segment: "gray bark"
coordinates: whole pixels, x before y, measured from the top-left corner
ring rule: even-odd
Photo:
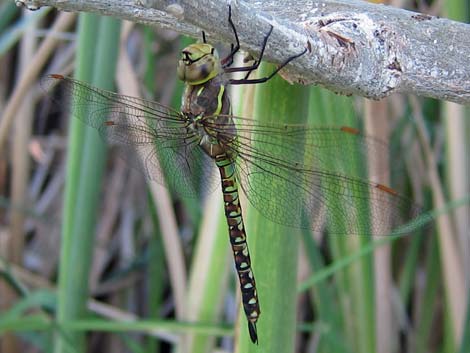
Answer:
[[[274,28],[266,49],[265,59],[278,64],[308,47],[310,52],[289,64],[286,73],[290,80],[306,84],[319,84],[336,92],[347,94],[355,94],[374,99],[379,99],[396,92],[407,93],[448,100],[463,104],[470,104],[470,25],[395,8],[356,0],[322,0],[279,1],[273,0],[258,1],[180,0],[137,0],[133,1],[105,0],[16,0],[17,4],[26,6],[32,9],[44,6],[53,6],[60,10],[93,12],[145,24],[174,30],[180,33],[201,38],[201,29],[205,31],[210,42],[221,41],[231,43],[235,40],[228,24],[228,4],[232,5],[232,17],[238,32],[242,48],[256,55],[259,51],[262,39],[272,24]]]

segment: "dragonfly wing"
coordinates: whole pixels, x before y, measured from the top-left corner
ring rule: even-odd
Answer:
[[[375,138],[362,134],[359,130],[349,127],[337,127],[278,124],[262,124],[242,118],[234,117],[239,135],[238,143],[240,147],[234,148],[246,148],[246,146],[256,146],[258,150],[268,152],[273,156],[293,156],[308,169],[323,170],[369,180],[377,180],[381,177],[388,174],[388,160],[389,150],[387,144]],[[370,170],[367,166],[373,166]],[[298,146],[300,141],[302,145]]]
[[[239,118],[233,118],[243,120],[237,127],[238,135],[236,140],[230,140],[231,135],[224,136],[223,126],[218,128],[219,138],[224,139],[237,157],[238,171],[241,186],[252,205],[268,218],[280,224],[322,231],[327,225],[329,232],[339,234],[388,234],[390,230],[419,214],[421,210],[409,200],[400,196],[393,190],[383,185],[367,181],[367,167],[364,163],[365,157],[373,156],[381,145],[378,141],[359,136],[355,130],[345,131],[341,129],[286,125],[262,125]]]
[[[277,124],[262,124],[239,117],[231,117],[237,124],[237,138],[233,141],[233,135],[225,134],[223,126],[215,126],[219,139],[225,141],[237,157],[238,171],[241,187],[254,207],[267,217],[275,222],[295,227],[310,228],[316,231],[322,231],[327,225],[329,232],[339,234],[388,234],[390,230],[410,219],[415,218],[421,210],[409,200],[400,196],[392,189],[380,184],[367,181],[370,177],[367,166],[367,161],[376,158],[373,163],[379,164],[380,173],[386,172],[387,159],[382,156],[387,152],[387,146],[379,141],[362,135],[357,130],[350,128],[338,128]]]
[[[269,219],[277,223],[300,228],[310,228],[320,233],[326,229],[332,234],[385,235],[408,220],[417,217],[421,212],[420,208],[383,185],[332,173],[286,167],[264,161],[260,162],[239,156],[237,161],[240,184],[251,204]]]
[[[203,151],[197,144],[182,145],[180,149],[170,148],[164,148],[160,154],[160,163],[163,169],[170,172],[166,179],[166,186],[176,194],[188,197],[202,197],[211,192],[220,184],[218,172],[213,160],[207,155]]]
[[[109,120],[109,111],[122,112],[120,122],[126,120],[136,125],[147,125],[149,120],[154,120],[150,125],[162,128],[161,134],[165,134],[168,131],[164,129],[165,125],[171,122],[176,125],[182,126],[186,125],[184,119],[179,112],[171,108],[155,102],[129,96],[123,95],[97,88],[84,82],[68,77],[53,74],[55,75],[48,75],[41,80],[41,86],[49,95],[55,104],[66,110],[70,110],[73,115],[81,120],[88,125],[98,129]]]
[[[216,183],[210,181],[216,170],[210,158],[204,155],[197,144],[197,137],[187,129],[188,123],[185,117],[177,111],[158,103],[137,98],[118,94],[97,88],[77,80],[59,75],[50,75],[41,82],[43,86],[49,93],[54,85],[56,89],[51,93],[51,97],[59,97],[54,102],[88,125],[96,129],[104,140],[115,147],[128,165],[142,172],[147,178],[168,186],[173,191],[183,196],[195,197],[202,193],[215,188]],[[207,180],[206,185],[200,181]]]
[[[132,123],[128,123],[128,114],[114,111],[108,114],[109,120],[98,129],[102,137],[109,142],[114,143],[115,148],[119,151],[119,156],[126,160],[128,165],[144,173],[146,177],[168,187],[174,193],[186,197],[199,197],[215,189],[216,185],[217,171],[212,159],[206,155],[198,145],[197,136],[187,131],[179,131],[177,126],[171,127],[171,122],[164,122],[153,119],[136,124],[135,119]],[[158,122],[158,126],[150,126],[154,122]]]

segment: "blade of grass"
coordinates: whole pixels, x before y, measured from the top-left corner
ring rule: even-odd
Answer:
[[[460,349],[459,353],[465,353],[468,349],[469,346],[470,348],[470,291],[468,292],[467,303],[467,311],[464,329],[464,335],[461,342]]]
[[[17,16],[19,12],[19,8],[14,4],[11,2],[3,2],[0,6],[0,33],[4,32],[5,28],[7,28],[12,20]]]
[[[19,319],[13,318],[0,321],[0,332],[11,331],[16,331],[20,332],[29,331],[50,331],[55,330],[62,333],[64,337],[67,332],[78,332],[83,333],[93,331],[117,333],[128,333],[133,332],[142,334],[154,334],[157,332],[173,332],[181,334],[185,334],[190,333],[210,335],[227,336],[231,334],[233,329],[227,325],[213,325],[201,323],[195,323],[179,322],[167,320],[146,320],[112,321],[105,319],[92,318],[80,320],[72,320],[59,324],[42,315],[35,314]],[[73,352],[77,351],[76,346],[74,346]],[[71,351],[70,349],[65,351]]]
[[[18,319],[24,318],[23,315],[27,314],[28,310],[33,310],[39,307],[43,307],[49,310],[54,308],[56,301],[56,296],[53,292],[46,290],[39,290],[27,294],[15,303],[8,311],[2,312],[2,315],[0,319],[0,326],[5,326],[9,322],[13,320],[18,320],[17,322],[21,321]]]
[[[33,108],[34,102],[32,92],[30,89],[25,97],[25,99],[19,110],[13,126],[13,133],[15,137],[12,141],[10,153],[12,164],[12,176],[10,196],[13,204],[22,205],[26,205],[28,197],[28,185],[31,163],[28,148],[31,139],[33,120]],[[26,218],[23,212],[12,211],[10,215],[10,224],[7,231],[9,234],[5,243],[4,255],[11,261],[17,264],[22,264],[24,255],[25,243],[25,222]],[[30,64],[30,58],[33,56],[36,44],[36,40],[33,34],[37,27],[34,21],[33,26],[27,28],[19,43],[19,72],[24,71]],[[15,302],[17,296],[14,290],[0,281],[0,295],[3,299],[0,303],[0,310],[7,308]],[[5,334],[0,344],[0,350],[6,353],[12,353],[20,350],[20,342],[18,338],[9,334]],[[31,15],[26,11],[22,11],[22,19],[25,20]]]
[[[16,7],[11,3],[4,3],[0,11],[0,57],[6,54],[24,35],[29,29],[36,27],[37,23],[49,13],[53,9],[49,7],[42,8],[34,12],[30,12],[30,16],[22,16],[19,21],[5,30],[6,23],[17,13],[12,11],[11,6]]]
[[[253,269],[256,279],[261,310],[261,314],[258,326],[259,346],[252,344],[248,337],[248,332],[246,328],[246,319],[241,311],[239,318],[240,335],[237,348],[237,352],[293,352],[296,334],[296,310],[297,286],[296,282],[298,251],[300,230],[294,230],[269,221],[253,208],[247,205],[247,234],[249,246],[252,251],[252,259]],[[255,117],[262,123],[273,121],[277,123],[300,123],[307,117],[308,97],[308,90],[299,86],[292,86],[279,77],[275,77],[267,83],[256,86],[255,99]],[[267,76],[274,68],[270,65],[262,65],[259,76]],[[272,189],[286,187],[281,180],[276,185],[272,185]],[[303,155],[302,146],[302,141],[299,141],[299,155]],[[283,207],[283,205],[266,205],[266,207]]]
[[[147,295],[150,299],[148,305],[148,316],[150,319],[159,317],[159,311],[163,303],[165,276],[165,266],[164,249],[156,207],[150,193],[148,193],[149,212],[151,217],[154,233],[151,237],[148,244],[149,250],[149,261],[147,269],[148,293]],[[143,81],[146,88],[149,92],[154,92],[156,84],[154,78],[157,65],[154,65],[155,61],[155,53],[153,47],[156,37],[156,33],[150,28],[143,28],[144,34],[144,39],[143,52],[146,64],[144,77]],[[146,352],[151,353],[160,353],[160,347],[158,340],[152,337],[148,337],[146,344]]]
[[[163,299],[165,278],[165,266],[163,244],[161,237],[156,208],[150,193],[148,195],[148,200],[153,227],[156,233],[150,238],[148,246],[149,248],[149,261],[147,270],[148,284],[148,298],[150,298],[148,305],[148,315],[150,319],[159,317],[158,313],[163,303]],[[146,343],[146,352],[156,353],[160,353],[160,348],[155,338],[149,337]]]
[[[169,278],[172,289],[176,319],[185,320],[186,310],[186,292],[187,278],[185,261],[183,247],[179,234],[176,217],[170,195],[169,190],[162,185],[155,183],[150,183],[149,185],[156,211],[159,218],[160,232],[162,236],[162,242],[164,246],[166,263],[169,274]],[[124,55],[119,63],[119,71],[128,75],[118,77],[118,81],[119,91],[125,95],[134,96],[139,96],[137,77],[130,63],[130,59]],[[171,178],[172,173],[165,177]],[[184,344],[186,342],[180,341]]]
[[[229,245],[226,222],[223,211],[222,197],[219,189],[208,198],[204,212],[205,216],[201,225],[194,252],[188,289],[188,317],[189,321],[210,322],[216,322],[221,310],[228,282]],[[214,338],[206,335],[194,335],[189,337],[189,346],[193,353],[213,351],[215,342]]]
[[[364,254],[363,258],[344,272],[340,272],[336,274],[338,293],[339,306],[342,310],[342,319],[344,326],[342,330],[343,335],[336,333],[339,337],[344,336],[347,342],[345,345],[352,351],[369,352],[375,352],[374,307],[374,290],[372,256]],[[311,100],[309,116],[310,122],[315,125],[329,125],[357,127],[358,122],[355,118],[351,99],[335,95],[328,91],[313,87],[311,91]],[[345,237],[330,235],[328,240],[334,261],[339,261],[353,251],[357,251],[370,243],[370,237]],[[344,151],[350,155],[350,162],[348,166],[352,176],[357,175],[362,175],[361,170],[364,166],[366,161],[360,161],[353,151]],[[358,226],[368,224],[368,214],[356,214]],[[337,200],[328,200],[330,204],[326,206],[340,209],[344,206]],[[312,102],[318,101],[317,95],[321,97],[321,105],[316,105]],[[330,229],[334,233],[335,229]]]
[[[2,118],[0,121],[0,151],[3,150],[4,144],[10,131],[10,127],[17,111],[21,105],[28,90],[29,90],[32,83],[37,77],[39,73],[48,59],[50,54],[59,41],[53,37],[47,37],[41,44],[35,55],[30,61],[36,63],[33,65],[29,65],[26,71],[22,73],[21,77],[9,99],[2,113]],[[63,13],[59,15],[52,28],[52,32],[65,30],[72,23],[75,18],[74,14]]]
[[[445,146],[447,161],[445,165],[445,177],[450,199],[454,200],[466,194],[470,194],[470,160],[468,156],[470,149],[470,110],[468,106],[466,107],[449,102],[444,102],[442,112],[444,116],[444,121],[446,133],[446,142]],[[470,227],[470,206],[455,210],[452,216],[454,216],[459,254],[462,260],[461,263],[462,267],[468,270],[470,267],[470,238],[468,234]],[[470,23],[470,5],[468,0],[451,0],[445,2],[445,6],[444,10],[450,18],[460,21]],[[467,331],[464,330],[464,317],[455,325],[453,334],[457,348],[460,342],[467,340],[470,335],[467,322]],[[465,289],[467,292],[466,298],[461,298],[464,303],[466,299],[467,312],[469,312],[470,304],[470,276],[467,274],[464,278]],[[465,308],[465,302],[461,308]],[[449,295],[448,300],[452,300]]]
[[[106,156],[105,147],[97,132],[90,128],[86,128],[76,119],[72,119],[70,146],[70,160],[67,167],[68,177],[66,191],[62,245],[61,250],[57,317],[60,324],[83,316],[85,312],[86,302],[88,295],[88,274],[90,269],[97,209],[99,205],[101,182]],[[120,28],[120,22],[111,18],[100,19],[93,15],[82,15],[80,25],[79,57],[77,67],[77,75],[79,79],[91,80],[93,84],[102,88],[112,88],[114,79]],[[85,352],[84,334],[68,333],[66,335],[72,343],[77,352]],[[64,352],[64,334],[57,334],[55,344],[55,353]]]
[[[374,251],[378,247],[384,244],[393,242],[408,235],[403,230],[398,233],[393,233],[386,237],[383,237],[368,244],[358,250],[353,252],[334,262],[300,284],[299,291],[304,291],[320,282],[325,280],[338,273],[342,269],[347,267],[354,262],[357,261],[365,255]],[[404,229],[409,229],[413,230],[422,226],[431,220],[443,214],[447,214],[452,209],[465,205],[470,204],[470,196],[449,203],[444,207],[422,215],[418,217],[408,225],[403,225]]]
[[[343,324],[341,315],[336,309],[336,303],[338,299],[337,292],[337,287],[324,282],[319,282],[311,289],[312,295],[312,301],[315,306],[315,311],[317,314],[314,321],[320,325],[323,330],[319,330],[318,335],[312,335],[310,340],[316,340],[315,345],[318,352],[341,353],[350,352],[346,345],[346,341],[342,335],[342,330]],[[306,253],[308,259],[313,273],[320,271],[325,268],[325,262],[316,243],[313,238],[309,230],[302,231],[303,240],[302,244]]]
[[[446,303],[450,309],[446,311],[452,329],[445,333],[452,333],[452,337],[446,335],[445,340],[449,341],[451,346],[450,351],[455,352],[457,342],[460,342],[464,320],[466,294],[464,282],[465,275],[462,266],[462,253],[459,251],[453,223],[450,215],[443,215],[436,220],[440,245],[440,257],[442,262],[442,266]],[[424,121],[424,114],[421,106],[415,97],[410,97],[410,102],[413,112],[414,119],[417,125],[418,135],[425,158],[429,175],[428,175],[433,193],[433,202],[436,207],[443,207],[446,203],[443,185],[438,173],[438,169],[436,157],[432,151],[429,133]]]
[[[436,310],[435,309],[438,298],[438,291],[440,283],[442,280],[439,265],[439,255],[437,237],[431,237],[429,244],[429,250],[424,273],[427,273],[425,286],[422,291],[423,295],[419,307],[415,309],[417,317],[416,334],[414,341],[414,346],[411,347],[411,351],[418,353],[424,353],[430,351],[429,341],[434,333],[432,325],[435,319]]]
[[[68,288],[72,287],[71,269],[74,264],[71,264],[71,252],[75,242],[80,242],[80,239],[73,239],[72,235],[74,223],[74,216],[77,197],[83,144],[84,140],[84,126],[76,119],[70,117],[70,122],[67,163],[67,176],[65,187],[64,208],[63,215],[61,252],[59,264],[58,297],[57,319],[59,323],[71,319],[79,315],[70,311],[73,306],[74,297],[69,297]],[[92,76],[93,58],[96,43],[94,39],[98,29],[98,25],[99,17],[84,14],[79,16],[78,29],[78,43],[77,60],[75,76],[81,80],[90,81]],[[55,352],[60,353],[63,349],[64,345],[63,338],[59,335],[56,339],[55,344],[56,348]]]
[[[317,283],[312,289],[313,300],[316,315],[314,321],[327,328],[321,331],[316,335],[312,335],[310,339],[318,341],[315,344],[319,352],[349,352],[344,328],[344,314],[337,309],[340,298],[338,295],[346,291],[346,279],[344,274],[338,273],[337,276],[338,281],[330,284],[326,283]],[[339,97],[318,88],[311,88],[309,100],[309,120],[312,125],[326,124],[324,121],[328,121],[340,118],[348,119],[353,115],[352,106],[349,98]],[[321,272],[324,267],[324,262],[311,233],[303,231],[303,244],[312,269],[313,273]]]

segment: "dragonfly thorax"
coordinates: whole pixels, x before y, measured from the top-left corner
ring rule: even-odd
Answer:
[[[177,74],[179,79],[190,85],[197,85],[205,83],[222,72],[222,69],[220,63],[219,56],[216,49],[212,45],[205,43],[198,43],[196,44],[192,44],[183,49],[181,53],[181,57],[178,63],[177,70]]]
[[[182,56],[178,65],[178,77],[187,83],[183,94],[181,111],[191,123],[188,128],[198,136],[199,144],[205,153],[215,160],[217,156],[225,155],[228,159],[234,154],[229,151],[228,145],[236,135],[236,129],[231,118],[231,106],[229,97],[226,87],[227,81],[223,73],[217,52],[211,45],[204,43],[189,45],[182,52]]]
[[[203,117],[199,116],[194,118],[190,118],[192,121],[188,128],[198,136],[198,143],[201,149],[210,157],[214,159],[223,155],[229,159],[235,158],[236,154],[229,146],[236,138],[236,128],[229,116],[224,116],[220,117],[216,116]]]
[[[231,117],[231,106],[229,96],[226,87],[226,81],[223,74],[218,74],[203,83],[195,85],[187,83],[183,95],[181,111],[191,123],[188,128],[198,135],[200,148],[214,160],[217,156],[225,155],[230,159],[233,154],[228,147],[229,142],[235,138],[236,134],[236,129]]]

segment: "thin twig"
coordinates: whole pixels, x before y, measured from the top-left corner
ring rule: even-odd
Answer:
[[[441,260],[443,264],[443,275],[448,304],[450,308],[451,318],[453,324],[454,342],[457,346],[461,341],[464,324],[466,300],[465,284],[461,254],[458,249],[455,226],[452,222],[449,214],[443,214],[436,219],[438,228],[441,256]],[[436,208],[443,208],[446,203],[442,184],[439,178],[436,161],[430,145],[430,139],[426,131],[422,110],[420,105],[415,97],[410,97],[410,101],[413,111],[414,118],[417,124],[418,135],[423,151],[428,169],[428,174],[431,187],[433,191],[433,200]]]

